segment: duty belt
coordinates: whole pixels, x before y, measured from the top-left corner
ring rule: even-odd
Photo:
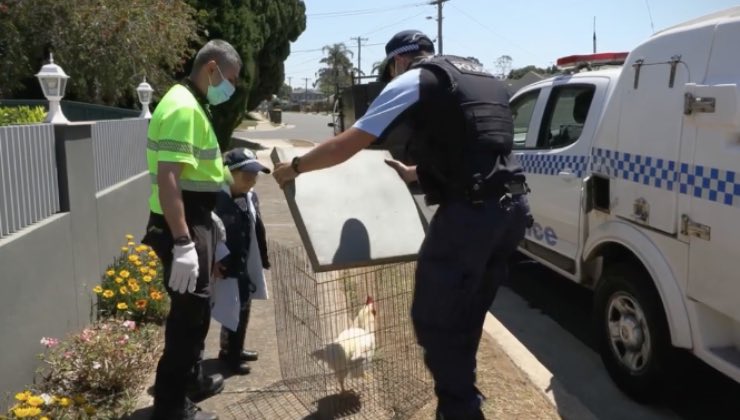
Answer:
[[[501,199],[514,197],[528,194],[531,191],[525,181],[511,181],[506,183],[495,183],[479,182],[473,184],[466,194],[466,198],[473,204],[479,204],[488,199]]]

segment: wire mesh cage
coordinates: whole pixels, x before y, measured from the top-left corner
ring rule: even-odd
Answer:
[[[275,307],[279,357],[283,386],[290,390],[296,399],[317,418],[398,419],[409,417],[432,398],[432,380],[423,362],[420,348],[416,343],[409,315],[413,289],[415,263],[385,265],[323,273],[314,273],[303,248],[287,248],[273,242],[269,247],[271,251],[271,274]],[[258,402],[252,400],[252,410]]]

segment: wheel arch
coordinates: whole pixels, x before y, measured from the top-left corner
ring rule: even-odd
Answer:
[[[674,272],[663,255],[655,244],[642,232],[634,226],[621,222],[609,222],[597,228],[588,239],[584,248],[584,262],[589,264],[601,257],[603,263],[597,265],[601,271],[608,269],[611,264],[632,261],[647,273],[652,284],[657,290],[669,327],[672,344],[676,347],[691,349],[692,345],[691,329],[685,301]],[[597,277],[595,286],[597,287],[601,276]]]

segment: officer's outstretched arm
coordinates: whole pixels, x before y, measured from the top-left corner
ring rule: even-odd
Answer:
[[[290,163],[278,163],[275,167],[273,175],[281,187],[286,183],[292,180],[300,173],[318,170],[334,166],[344,162],[360,151],[373,143],[378,138],[362,130],[353,127],[333,138],[326,141],[313,149],[301,157],[297,165],[297,173]]]

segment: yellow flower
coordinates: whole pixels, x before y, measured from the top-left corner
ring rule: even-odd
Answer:
[[[44,399],[39,396],[32,396],[27,399],[26,403],[31,406],[33,407],[37,407],[44,404]]]
[[[95,408],[89,405],[85,407],[85,413],[90,416],[94,414],[95,414],[96,411]]]
[[[120,284],[124,282],[123,278],[119,277],[118,276],[115,280],[116,283]]]
[[[139,267],[143,265],[144,264],[140,261],[138,260],[133,262],[135,266]]]
[[[146,245],[140,245],[135,248],[135,251],[140,253],[148,250]]]
[[[145,275],[149,272],[149,268],[147,267],[140,267],[139,269],[140,273]]]
[[[107,272],[106,270],[106,275],[109,277],[113,277],[115,274],[115,270],[108,270]]]
[[[125,238],[128,241],[132,241],[134,238],[135,237],[131,234],[127,234],[126,233]]]
[[[99,294],[101,294],[103,291],[102,287],[99,285],[98,285],[93,288],[94,293]]]
[[[117,309],[122,310],[126,310],[128,309],[128,305],[124,302],[119,302],[117,305]]]
[[[32,394],[28,391],[23,391],[25,392],[18,393],[15,395],[15,399],[19,401],[26,401]]]
[[[104,298],[108,299],[114,296],[115,294],[116,293],[109,289],[105,290],[102,294]]]
[[[130,241],[126,244],[130,247],[137,245],[133,242]]]
[[[133,293],[136,293],[140,291],[140,286],[137,284],[133,284],[135,285],[130,285],[130,288]]]
[[[46,416],[44,416],[39,419],[41,420],[50,420],[50,418]]]
[[[120,277],[121,277],[125,279],[129,277],[130,275],[130,274],[127,270],[123,270],[119,273]]]
[[[126,286],[122,286],[121,288],[120,286],[119,292],[121,295],[125,295],[128,294],[128,290]]]
[[[138,283],[136,279],[134,278],[130,278],[127,283],[128,283],[129,288],[130,287],[134,285],[138,285]]]
[[[155,261],[151,261],[148,263],[149,267],[155,268],[157,267],[157,263]]]
[[[121,251],[124,252],[128,252],[129,250],[130,249],[126,246],[122,246],[124,247],[121,247]]]
[[[34,417],[40,414],[41,412],[40,408],[34,407],[28,407],[26,408],[21,407],[13,409],[13,414],[18,418]]]
[[[145,299],[139,299],[141,300],[137,300],[135,303],[136,308],[140,310],[144,310],[146,308],[147,304],[147,300]]]
[[[71,404],[71,400],[70,399],[66,397],[62,397],[59,401],[59,405],[63,407],[66,407],[70,405]]]
[[[157,291],[153,291],[150,293],[150,297],[154,300],[157,301],[162,299],[162,297],[163,297],[161,293]]]
[[[152,276],[148,275],[145,275],[142,280],[146,283],[150,283],[152,280],[153,279]]]
[[[136,254],[132,254],[128,256],[128,260],[131,262],[135,262],[139,260],[139,256]]]
[[[157,258],[157,254],[153,251],[149,251],[148,254],[149,257],[152,258]]]

